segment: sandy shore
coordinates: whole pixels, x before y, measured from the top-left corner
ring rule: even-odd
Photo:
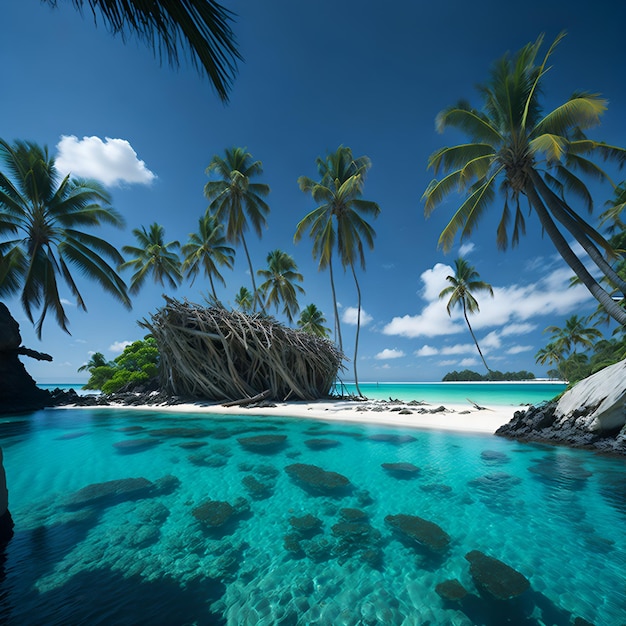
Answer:
[[[471,404],[433,403],[422,403],[418,406],[374,400],[364,401],[338,400],[324,400],[312,402],[293,402],[277,403],[270,407],[225,407],[220,404],[199,403],[171,405],[119,406],[126,409],[156,410],[166,412],[189,413],[201,413],[221,415],[244,415],[294,417],[322,420],[332,422],[356,422],[365,424],[399,426],[415,428],[478,433],[493,433],[502,425],[511,420],[515,411],[526,408],[524,406],[502,405],[489,405],[478,408]],[[412,413],[399,413],[401,409]]]

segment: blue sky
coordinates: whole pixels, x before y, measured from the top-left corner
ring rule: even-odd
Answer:
[[[500,207],[496,204],[478,232],[447,255],[437,248],[438,236],[456,206],[451,201],[425,221],[421,196],[432,176],[426,167],[430,153],[463,138],[435,133],[434,120],[438,111],[464,97],[477,104],[475,85],[485,80],[491,63],[507,51],[515,51],[544,32],[549,42],[562,30],[569,32],[555,53],[544,97],[546,109],[558,105],[576,90],[598,91],[609,99],[609,110],[592,137],[626,146],[626,83],[624,79],[626,4],[529,0],[514,13],[505,2],[443,0],[437,3],[401,1],[385,5],[367,0],[223,2],[238,15],[234,28],[243,58],[228,106],[223,105],[189,62],[177,70],[160,65],[143,43],[113,37],[86,12],[84,19],[65,1],[55,11],[35,0],[4,0],[1,52],[3,86],[0,99],[0,136],[6,140],[23,139],[47,145],[61,168],[102,180],[127,223],[123,231],[106,228],[99,233],[118,246],[135,243],[130,230],[156,222],[164,225],[167,239],[185,242],[207,205],[203,192],[209,160],[230,146],[245,146],[264,166],[263,181],[271,185],[269,225],[262,238],[248,237],[254,269],[264,268],[268,252],[279,247],[293,256],[304,276],[302,306],[313,301],[333,324],[328,273],[317,271],[309,239],[293,244],[296,223],[315,206],[295,182],[300,175],[316,176],[315,159],[345,144],[373,161],[363,194],[380,205],[375,249],[367,254],[367,271],[360,273],[366,324],[362,327],[358,366],[361,381],[439,380],[449,370],[482,367],[466,326],[458,314],[449,318],[438,296],[455,258],[461,253],[494,288],[495,298],[479,295],[480,313],[471,320],[491,369],[529,370],[542,377],[546,370],[534,363],[534,353],[546,343],[545,327],[594,310],[596,304],[583,288],[567,289],[570,274],[531,215],[519,248],[502,253],[495,248],[495,229]],[[68,304],[71,337],[48,321],[40,343],[16,300],[5,301],[20,324],[24,345],[53,354],[53,364],[24,359],[28,370],[39,382],[78,382],[86,378],[75,370],[96,350],[113,359],[126,343],[144,335],[136,322],[162,306],[163,288],[149,283],[134,300],[130,313],[90,282],[80,281],[88,313]],[[337,283],[347,355],[352,358],[356,293],[351,275],[339,275]],[[219,297],[230,304],[240,287],[251,283],[242,249]],[[209,286],[198,279],[191,287],[188,282],[170,295],[200,303]],[[593,189],[598,208],[612,195],[607,186]]]

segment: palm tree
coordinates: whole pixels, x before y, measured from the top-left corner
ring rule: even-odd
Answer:
[[[355,159],[350,148],[341,146],[334,152],[330,154],[324,159],[318,158],[317,164],[320,181],[316,182],[307,177],[299,177],[298,183],[302,191],[311,193],[312,197],[319,206],[304,217],[297,225],[294,241],[299,241],[306,230],[313,239],[313,257],[318,260],[318,268],[322,270],[329,267],[335,317],[335,323],[340,349],[343,350],[333,272],[332,260],[335,248],[344,269],[350,268],[356,284],[358,299],[357,327],[355,341],[354,370],[356,391],[361,395],[358,384],[357,363],[361,313],[361,292],[355,269],[357,257],[365,270],[364,242],[373,250],[375,232],[364,216],[377,217],[381,210],[376,202],[361,199],[366,174],[371,166],[370,158],[363,156]]]
[[[95,21],[97,9],[107,27],[115,34],[120,33],[124,40],[131,34],[145,41],[160,59],[165,58],[172,66],[177,67],[181,53],[190,52],[192,62],[196,68],[204,70],[222,102],[228,101],[228,92],[237,70],[237,61],[242,60],[237,48],[234,35],[229,24],[233,18],[233,13],[213,0],[156,0],[149,2],[142,0],[71,0],[73,5],[82,13],[86,2],[90,8]],[[49,5],[56,6],[58,0],[45,0]]]
[[[556,372],[561,379],[565,379],[565,376],[562,370],[561,364],[566,358],[562,347],[557,345],[554,343],[550,343],[538,351],[535,356],[535,362],[542,365],[551,364],[556,365]],[[549,376],[554,371],[552,370],[548,372]]]
[[[487,291],[493,298],[493,291],[491,285],[481,280],[478,273],[475,268],[462,258],[458,258],[455,262],[455,274],[447,276],[446,280],[451,284],[440,292],[439,297],[441,299],[449,295],[450,297],[446,307],[449,315],[452,313],[452,309],[456,306],[460,306],[469,330],[485,367],[489,372],[491,371],[487,364],[471,326],[469,320],[468,313],[475,313],[479,312],[479,305],[472,292]]]
[[[330,329],[324,326],[326,319],[321,311],[317,307],[315,304],[308,304],[301,312],[297,324],[300,329],[305,332],[321,337],[326,338],[330,332]]]
[[[174,290],[182,279],[180,259],[175,251],[180,245],[178,241],[164,242],[164,227],[156,223],[151,224],[148,231],[143,226],[139,229],[133,229],[132,233],[137,238],[138,246],[124,246],[122,250],[125,254],[136,256],[120,265],[120,271],[131,267],[135,272],[131,279],[130,292],[135,295],[143,285],[147,276],[151,273],[155,282],[163,286],[167,282]]]
[[[60,327],[68,333],[68,322],[59,288],[59,279],[64,282],[81,309],[86,310],[86,305],[70,270],[71,266],[90,279],[94,280],[105,290],[130,309],[130,301],[125,284],[114,268],[123,260],[118,250],[105,240],[84,231],[83,227],[99,226],[105,222],[120,227],[124,224],[122,217],[110,206],[111,197],[97,181],[66,177],[61,179],[47,148],[31,142],[16,141],[11,145],[0,138],[0,160],[6,168],[7,173],[0,173],[0,237],[5,238],[0,244],[0,296],[9,296],[20,293],[22,306],[28,318],[35,326],[37,337],[41,338],[42,326],[48,311],[52,311]],[[40,310],[39,319],[34,321],[35,308]]]
[[[207,211],[204,216],[199,219],[198,232],[190,233],[188,243],[182,246],[181,252],[185,257],[182,266],[182,271],[192,279],[192,285],[201,269],[205,276],[209,278],[213,301],[218,301],[213,278],[217,279],[225,286],[225,280],[218,270],[221,266],[232,269],[234,262],[234,249],[226,245],[226,240],[223,234],[223,225],[219,223],[217,219]]]
[[[221,179],[207,182],[204,189],[204,194],[210,202],[209,208],[219,220],[226,221],[226,238],[229,243],[242,244],[247,258],[252,284],[253,304],[254,308],[259,298],[257,292],[253,269],[246,241],[245,234],[249,227],[248,219],[260,239],[262,235],[262,227],[266,226],[266,217],[270,209],[263,199],[269,194],[270,188],[267,184],[250,182],[252,177],[262,174],[262,162],[253,160],[246,148],[234,147],[225,151],[225,157],[214,156],[206,170],[207,175],[217,174]]]
[[[78,372],[87,371],[91,373],[96,368],[111,365],[109,363],[101,352],[94,352],[89,361],[81,366],[77,370]]]
[[[504,250],[508,246],[510,222],[513,218],[511,241],[514,246],[525,231],[525,221],[520,205],[520,197],[525,196],[560,255],[609,314],[622,325],[626,324],[626,311],[617,305],[576,255],[565,239],[565,235],[572,236],[584,249],[593,263],[622,293],[626,293],[626,282],[618,276],[601,252],[614,256],[614,252],[604,238],[572,208],[571,196],[581,200],[590,212],[593,207],[591,194],[577,172],[602,180],[610,180],[606,172],[593,161],[594,157],[626,163],[626,150],[589,139],[583,134],[587,129],[598,124],[607,102],[596,94],[578,93],[549,113],[543,114],[540,102],[548,60],[562,37],[561,33],[552,45],[541,63],[537,65],[537,57],[543,41],[543,37],[521,49],[512,59],[507,55],[494,65],[489,81],[479,89],[484,103],[483,110],[474,109],[465,101],[442,111],[436,119],[440,132],[451,126],[469,135],[470,143],[442,148],[430,156],[429,165],[436,174],[447,172],[443,178],[430,183],[423,196],[427,217],[450,193],[463,192],[466,197],[441,234],[438,242],[446,251],[452,247],[456,235],[469,236],[496,197],[498,185],[504,197],[504,207],[497,231],[497,245]]]
[[[572,315],[566,320],[563,328],[553,325],[546,328],[544,332],[548,332],[552,333],[549,343],[553,344],[565,354],[571,352],[575,354],[578,346],[586,348],[593,347],[595,340],[602,339],[602,334],[596,327],[587,327],[588,318],[582,318],[577,315]]]
[[[278,310],[281,300],[283,304],[283,311],[289,322],[293,322],[294,316],[299,310],[299,305],[297,299],[297,293],[304,294],[304,289],[296,283],[303,281],[303,275],[297,272],[297,266],[293,258],[283,251],[277,249],[270,252],[267,257],[268,269],[264,270],[258,270],[258,275],[266,280],[260,285],[259,291],[265,299],[264,305],[266,309],[273,305]]]
[[[235,303],[240,310],[247,313],[251,311],[253,307],[253,296],[249,289],[244,286],[242,286],[238,292],[235,297]]]

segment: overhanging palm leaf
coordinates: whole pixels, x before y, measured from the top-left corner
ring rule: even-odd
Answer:
[[[222,101],[228,101],[228,93],[237,69],[237,62],[241,59],[230,24],[234,14],[213,0],[158,0],[147,2],[143,0],[70,0],[82,14],[85,3],[89,6],[94,17],[99,14],[108,28],[114,33],[119,33],[124,40],[131,34],[147,42],[160,59],[165,58],[172,66],[178,66],[180,54],[186,50],[190,52],[192,62],[195,66],[204,70]],[[55,7],[59,0],[44,0]]]

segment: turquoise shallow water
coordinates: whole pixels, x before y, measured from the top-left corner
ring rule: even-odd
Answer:
[[[362,394],[371,399],[387,399],[391,398],[406,401],[415,400],[429,402],[435,402],[466,403],[468,398],[473,401],[479,403],[505,405],[514,405],[537,404],[551,399],[566,389],[565,383],[539,382],[511,382],[493,383],[471,382],[407,383],[377,383],[367,382],[358,384]],[[356,386],[352,383],[347,383],[343,385],[344,393],[356,393]],[[342,387],[338,385],[336,391],[341,393]]]
[[[622,583],[626,560],[623,530],[626,519],[626,462],[581,451],[516,443],[495,437],[352,425],[333,425],[309,420],[164,414],[154,411],[95,409],[60,409],[0,420],[0,432],[16,533],[0,561],[0,623],[9,625],[124,624],[378,624],[382,625],[569,624],[578,616],[600,626],[626,624],[626,591]],[[529,578],[531,589],[515,601],[501,602],[479,595],[464,555],[477,549],[508,564]],[[400,540],[384,517],[399,514],[417,515],[440,526],[452,540],[440,554]],[[352,484],[333,495],[306,488],[285,470],[295,463],[311,464],[347,477]],[[230,503],[238,509],[227,524],[211,530],[192,513],[209,499]],[[456,577],[471,594],[461,605],[446,604],[435,591],[436,584]],[[341,534],[346,508],[361,510],[367,516],[349,540]],[[248,450],[240,438],[275,434],[281,441],[264,452]],[[290,519],[311,514],[320,526],[295,537]],[[381,463],[413,463],[419,470],[403,476],[384,470]],[[116,480],[116,491],[107,495],[90,485]]]

